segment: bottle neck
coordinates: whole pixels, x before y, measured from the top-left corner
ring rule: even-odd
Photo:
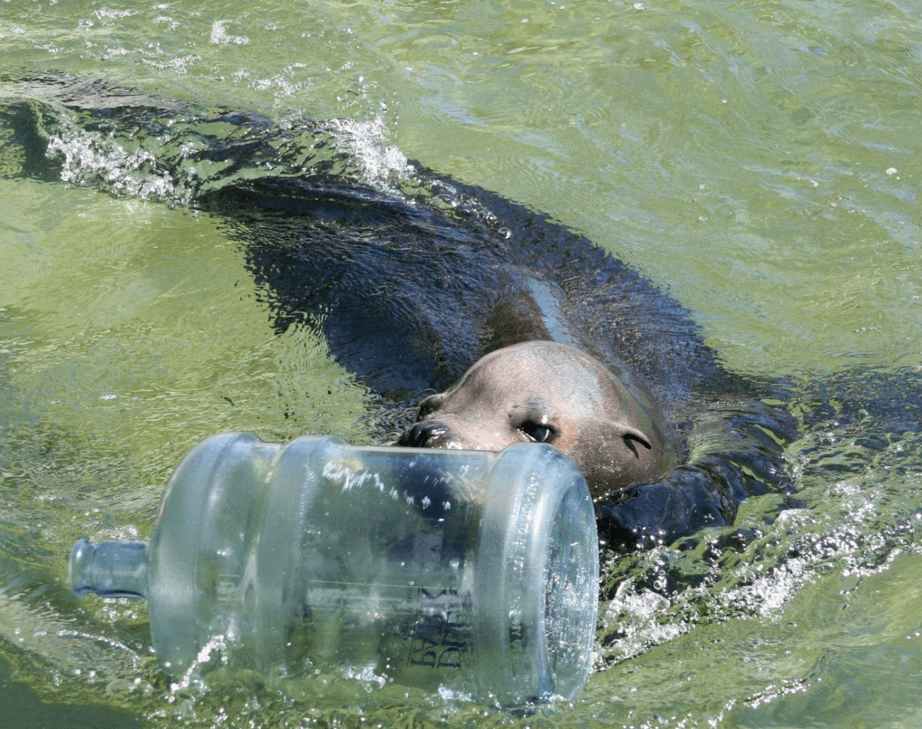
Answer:
[[[138,542],[103,542],[94,547],[88,540],[81,539],[73,546],[69,564],[69,582],[72,590],[81,597],[91,593],[106,597],[123,597],[147,599],[148,589],[148,548],[146,543]]]

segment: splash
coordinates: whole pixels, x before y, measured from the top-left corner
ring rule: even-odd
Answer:
[[[71,126],[66,132],[51,136],[48,142],[47,155],[52,158],[58,157],[61,165],[60,175],[62,182],[84,186],[94,186],[121,197],[133,197],[145,200],[157,200],[173,204],[188,204],[192,198],[194,170],[185,181],[162,168],[156,156],[142,148],[128,149],[113,138]]]
[[[168,103],[98,83],[78,81],[64,77],[43,83],[22,81],[0,87],[0,98],[19,104],[35,119],[36,146],[44,145],[47,159],[56,164],[61,181],[75,185],[93,187],[116,196],[163,202],[172,206],[193,206],[202,195],[232,185],[259,179],[280,179],[350,181],[384,193],[403,196],[450,197],[450,191],[425,191],[415,177],[415,168],[396,145],[388,143],[389,130],[383,116],[364,121],[337,119],[320,121],[300,116],[284,119],[279,124],[259,114],[225,109],[208,109]],[[219,20],[212,32],[220,42],[242,42],[227,36]],[[46,175],[45,169],[25,169],[26,174]],[[447,205],[458,206],[457,199]]]
[[[855,592],[861,583],[886,570],[901,554],[922,554],[918,536],[922,515],[918,506],[922,497],[922,436],[915,432],[920,417],[916,383],[908,372],[905,381],[869,373],[852,388],[832,381],[824,386],[850,389],[792,404],[803,415],[803,436],[788,448],[788,456],[795,464],[795,499],[772,494],[747,500],[732,526],[706,530],[667,547],[640,554],[610,555],[602,590],[603,608],[595,670],[603,670],[705,626],[739,620],[766,623],[783,621],[795,599],[826,579],[838,579],[843,594]],[[849,372],[840,378],[845,382],[857,375]]]
[[[361,181],[380,190],[397,191],[396,183],[406,181],[414,169],[405,156],[397,147],[386,143],[387,133],[383,118],[379,116],[372,120],[364,122],[346,119],[334,120],[329,123],[334,135],[349,151],[359,163]]]

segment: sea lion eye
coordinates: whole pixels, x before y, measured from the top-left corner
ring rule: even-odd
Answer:
[[[444,393],[440,393],[428,397],[421,401],[419,407],[417,417],[417,422],[427,419],[427,417],[440,408],[444,399]]]
[[[527,421],[518,427],[529,439],[535,442],[551,442],[556,438],[557,434],[555,430],[549,426],[531,421]]]

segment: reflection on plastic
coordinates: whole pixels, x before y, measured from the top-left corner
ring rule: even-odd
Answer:
[[[175,677],[192,667],[203,649],[220,637],[231,668],[255,669],[266,675],[309,676],[328,672],[463,696],[492,697],[503,704],[573,695],[588,677],[597,612],[598,558],[594,511],[585,481],[573,462],[544,444],[519,444],[500,452],[354,447],[334,437],[304,436],[288,444],[266,443],[246,433],[213,436],[192,450],[173,473],[161,503],[150,544],[105,542],[95,547],[83,539],[73,546],[69,580],[76,594],[147,598],[154,646],[163,667]]]

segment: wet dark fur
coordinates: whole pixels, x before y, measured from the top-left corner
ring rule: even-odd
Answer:
[[[107,133],[138,147],[149,136],[164,140],[157,161],[165,169],[185,163],[177,150],[184,135],[201,146],[193,161],[232,161],[219,177],[198,183],[190,204],[225,219],[232,235],[243,243],[249,266],[275,316],[278,331],[301,321],[322,330],[336,359],[396,410],[429,393],[445,389],[482,355],[501,346],[536,338],[557,339],[596,355],[622,377],[647,389],[684,447],[686,462],[656,482],[639,484],[601,499],[596,506],[601,539],[617,551],[668,543],[705,526],[731,523],[742,500],[752,495],[789,489],[782,447],[797,433],[785,408],[764,401],[785,396],[779,383],[760,382],[727,371],[704,342],[687,310],[636,271],[548,217],[482,189],[449,180],[419,166],[404,195],[382,192],[356,181],[345,153],[330,148],[323,126],[307,121],[295,129],[280,129],[259,116],[224,113],[211,114],[114,90],[106,86],[55,77],[29,81],[34,98],[0,105],[0,126],[13,130],[13,141],[25,149],[24,175],[50,180],[58,178],[60,160],[46,154],[49,138],[66,118],[81,128]],[[292,165],[291,150],[312,136],[318,151],[301,172]],[[268,164],[284,172],[251,180],[235,179],[234,172]],[[177,128],[166,122],[180,117]]]

